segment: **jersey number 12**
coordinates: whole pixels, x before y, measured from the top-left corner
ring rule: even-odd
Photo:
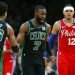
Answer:
[[[75,45],[75,38],[69,38],[68,41],[68,45]]]

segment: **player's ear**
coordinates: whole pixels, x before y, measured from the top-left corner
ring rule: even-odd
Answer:
[[[73,16],[75,13],[75,11],[73,11]]]

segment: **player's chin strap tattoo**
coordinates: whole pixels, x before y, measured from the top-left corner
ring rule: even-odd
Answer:
[[[13,52],[18,53],[20,49],[19,46],[20,45],[16,45],[11,47],[13,51]]]

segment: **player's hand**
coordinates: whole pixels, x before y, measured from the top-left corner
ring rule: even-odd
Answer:
[[[56,62],[56,56],[50,56],[50,61],[54,63]]]

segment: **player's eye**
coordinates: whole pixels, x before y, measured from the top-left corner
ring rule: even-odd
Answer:
[[[66,10],[66,12],[72,12],[72,10]]]

